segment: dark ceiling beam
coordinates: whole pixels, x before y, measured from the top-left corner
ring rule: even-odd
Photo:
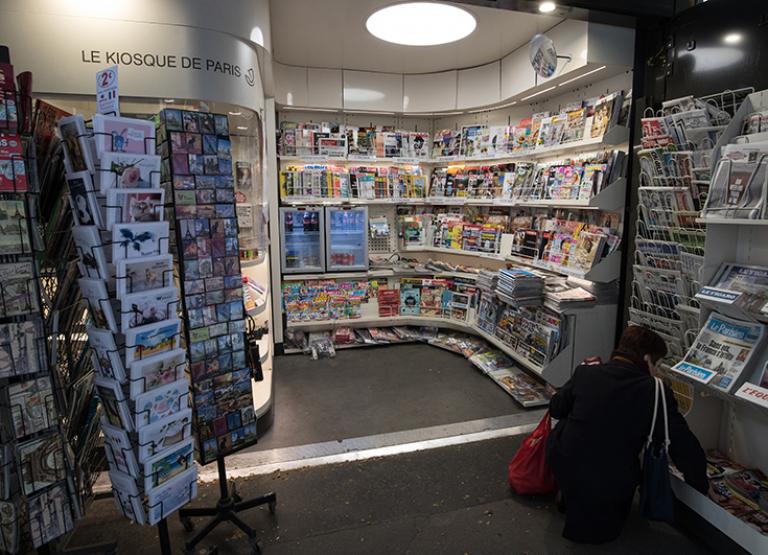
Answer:
[[[676,6],[692,4],[694,0],[564,0],[556,1],[557,9],[549,15],[565,18],[609,24],[634,27],[637,18],[669,18],[674,17]],[[532,13],[538,13],[539,0],[453,0],[465,4]]]

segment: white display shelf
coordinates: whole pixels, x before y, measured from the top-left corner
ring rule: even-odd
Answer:
[[[736,218],[714,217],[701,217],[696,219],[696,222],[709,225],[756,226],[768,226],[768,219],[750,219]]]
[[[450,254],[473,257],[478,258],[482,258],[504,262],[505,257],[499,254],[484,253],[472,251],[468,251],[457,249],[453,249],[440,247],[422,246],[407,246],[399,249],[399,252],[433,252],[437,253]]]
[[[478,335],[513,359],[517,364],[538,375],[556,386],[562,386],[569,378],[574,368],[573,361],[573,346],[572,342],[544,367],[537,365],[509,347],[499,339],[476,326],[468,323],[444,318],[411,316],[397,316],[393,317],[374,317],[355,319],[314,321],[310,322],[289,322],[286,329],[309,332],[331,330],[342,326],[357,327],[423,326],[429,326],[449,329]]]
[[[602,147],[621,145],[627,143],[629,139],[629,129],[622,126],[614,126],[601,137],[590,138],[547,147],[543,147],[499,155],[468,157],[407,158],[343,157],[311,156],[278,156],[281,162],[296,164],[401,164],[409,165],[428,164],[434,165],[457,164],[468,164],[488,162],[502,162],[506,160],[536,160],[552,157],[556,155],[598,150]]]
[[[677,498],[689,507],[701,517],[734,541],[749,553],[768,553],[768,535],[762,534],[740,519],[734,516],[709,498],[703,495],[674,475],[670,475],[672,487]]]
[[[768,417],[768,406],[764,406],[745,398],[735,395],[739,388],[734,387],[731,393],[725,392],[718,389],[707,384],[702,383],[684,374],[675,371],[670,368],[666,368],[666,373],[671,377],[689,384],[699,393],[705,397],[713,397],[734,405],[748,408],[763,415],[764,417]]]
[[[477,274],[460,272],[429,270],[404,269],[400,270],[394,269],[382,269],[359,272],[329,273],[299,274],[283,275],[283,281],[294,281],[328,279],[352,279],[375,278],[401,277],[410,276],[446,276],[473,279],[477,279]]]

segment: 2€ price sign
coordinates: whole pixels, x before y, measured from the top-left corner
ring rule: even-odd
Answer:
[[[119,116],[118,72],[117,64],[106,69],[96,72],[96,81],[97,112],[101,114],[108,115]]]

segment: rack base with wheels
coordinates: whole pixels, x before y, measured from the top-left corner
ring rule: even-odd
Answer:
[[[234,481],[230,492],[228,484],[224,457],[217,458],[218,478],[220,489],[220,498],[215,507],[202,507],[184,508],[179,511],[180,520],[186,531],[191,532],[195,529],[194,522],[190,519],[198,517],[214,517],[193,538],[186,542],[183,553],[188,554],[195,553],[195,547],[202,541],[220,524],[230,522],[242,531],[248,537],[251,548],[253,554],[261,553],[261,547],[258,541],[256,531],[245,523],[237,514],[262,505],[267,505],[271,514],[275,514],[277,502],[276,493],[272,492],[252,499],[244,500],[238,495]],[[218,549],[214,546],[208,553],[216,553]]]

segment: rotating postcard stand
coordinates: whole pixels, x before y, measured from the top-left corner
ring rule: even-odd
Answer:
[[[160,113],[159,150],[162,157],[161,178],[168,193],[175,231],[182,296],[181,300],[191,372],[193,408],[200,464],[216,461],[220,490],[220,499],[215,507],[180,509],[179,514],[186,531],[194,530],[193,517],[214,517],[185,546],[185,553],[191,553],[219,523],[230,522],[247,534],[253,553],[261,553],[256,534],[237,514],[259,505],[266,505],[274,513],[277,495],[271,493],[249,500],[242,500],[227,480],[225,456],[257,443],[257,432],[251,385],[260,376],[260,360],[257,349],[253,349],[244,309],[231,145],[227,115],[168,109]]]

